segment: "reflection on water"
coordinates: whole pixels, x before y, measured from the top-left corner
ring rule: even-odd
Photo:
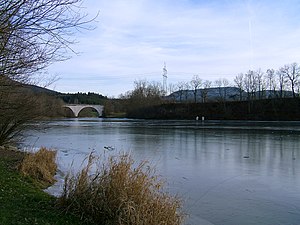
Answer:
[[[59,169],[63,172],[68,171],[71,165],[75,166],[75,170],[79,168],[83,159],[93,150],[99,153],[116,149],[122,151],[129,151],[138,160],[148,160],[157,166],[160,173],[167,178],[170,192],[178,193],[186,199],[185,206],[190,216],[186,224],[214,224],[219,225],[240,224],[244,225],[257,224],[300,224],[300,152],[299,148],[300,138],[300,123],[292,122],[280,123],[268,122],[226,122],[166,121],[123,120],[101,119],[68,119],[53,121],[43,126],[43,131],[28,131],[29,136],[24,145],[39,147],[43,146],[56,148],[58,152]]]

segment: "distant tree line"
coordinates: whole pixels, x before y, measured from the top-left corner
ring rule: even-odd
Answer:
[[[120,96],[120,98],[123,102],[125,111],[128,113],[129,112],[139,110],[142,108],[146,108],[147,107],[161,104],[163,101],[162,96],[163,98],[164,92],[161,83],[157,82],[150,82],[146,80],[140,80],[134,82],[134,90],[126,92],[125,94]]]
[[[65,103],[70,104],[100,104],[98,105],[104,104],[104,100],[108,99],[107,98],[107,97],[100,94],[94,93],[93,92],[83,93],[79,92],[77,93],[59,94],[58,97],[62,99]]]
[[[234,78],[233,83],[225,78],[220,78],[214,81],[206,80],[200,78],[199,75],[194,75],[190,81],[185,82],[181,81],[176,84],[169,84],[168,93],[176,93],[176,102],[205,103],[213,101],[207,97],[209,93],[213,88],[218,97],[214,101],[218,101],[224,112],[228,113],[227,105],[229,92],[230,88],[235,88],[237,90],[237,94],[230,100],[237,101],[248,101],[248,113],[253,112],[254,105],[251,102],[255,100],[268,99],[280,99],[288,97],[295,98],[299,96],[300,88],[300,66],[296,63],[291,63],[279,68],[278,70],[270,69],[266,70],[265,72],[260,69],[254,70],[249,70],[248,72],[239,74]],[[174,102],[171,98],[166,97],[166,93],[163,89],[161,83],[157,82],[150,82],[146,80],[134,81],[134,89],[119,97],[124,100],[125,108],[128,115],[141,115],[147,113],[152,106]],[[194,98],[190,98],[191,92],[193,97]]]
[[[287,64],[277,70],[269,69],[264,72],[259,69],[254,71],[250,70],[244,74],[242,73],[236,76],[234,80],[235,85],[242,91],[245,91],[247,94],[247,100],[260,99],[272,97],[278,98],[282,98],[287,97],[283,94],[287,91],[292,91],[292,97],[295,98],[299,96],[300,84],[300,67],[296,62],[291,64]]]
[[[296,63],[290,63],[292,64],[287,64],[277,70],[271,69],[267,69],[265,72],[260,69],[254,70],[250,70],[245,73],[240,73],[234,78],[233,83],[225,78],[220,78],[214,81],[200,79],[199,75],[194,75],[191,81],[185,82],[181,81],[175,84],[170,84],[168,92],[172,93],[176,92],[178,94],[179,102],[186,102],[188,99],[188,90],[193,92],[193,103],[200,102],[204,103],[208,101],[207,95],[210,88],[218,88],[218,96],[219,100],[223,101],[226,99],[227,95],[226,91],[229,90],[225,87],[236,87],[239,91],[239,96],[234,100],[250,100],[270,98],[283,98],[288,97],[287,93],[291,92],[291,96],[295,98],[299,96],[300,88],[300,66]],[[200,99],[196,96],[201,96]]]

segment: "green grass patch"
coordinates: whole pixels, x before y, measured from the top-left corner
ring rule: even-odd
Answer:
[[[84,224],[79,218],[73,215],[62,213],[55,204],[56,204],[56,198],[49,195],[36,186],[35,182],[32,179],[23,177],[16,169],[23,157],[22,153],[8,151],[6,150],[0,150],[0,224],[7,225],[60,225],[58,224],[64,225],[71,224],[69,225]]]

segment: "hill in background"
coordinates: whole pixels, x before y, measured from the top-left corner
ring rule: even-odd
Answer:
[[[182,90],[171,93],[170,95],[165,98],[168,100],[178,102],[195,102],[195,92],[196,94],[196,102],[204,102],[227,101],[238,101],[247,100],[250,94],[244,91],[242,91],[236,87],[215,87],[217,88],[197,89],[196,91],[192,90]],[[280,91],[266,90],[259,92],[251,93],[252,98],[258,99],[279,98],[281,95]],[[282,91],[282,97],[286,98],[293,97],[292,91]]]
[[[50,95],[63,100],[64,103],[69,104],[103,104],[103,100],[107,99],[107,97],[100,94],[90,92],[86,93],[79,93],[81,92],[75,93],[63,93],[55,91],[45,88],[34,85],[22,85],[22,87],[26,90],[28,90],[36,94],[45,94]]]

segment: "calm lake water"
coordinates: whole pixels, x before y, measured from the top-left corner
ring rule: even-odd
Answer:
[[[287,123],[265,122],[248,123],[244,122],[190,121],[154,121],[118,119],[71,119],[55,120],[39,126],[40,130],[31,130],[27,132],[28,137],[22,145],[33,149],[42,146],[58,149],[58,162],[59,166],[58,183],[49,189],[51,193],[58,194],[61,189],[63,174],[71,168],[76,171],[81,167],[83,161],[92,150],[100,154],[120,151],[131,153],[136,161],[147,160],[156,166],[158,173],[167,179],[169,191],[178,194],[185,199],[185,211],[190,215],[185,224],[199,225],[203,224],[226,225],[278,225],[300,225],[300,123],[292,122]]]

